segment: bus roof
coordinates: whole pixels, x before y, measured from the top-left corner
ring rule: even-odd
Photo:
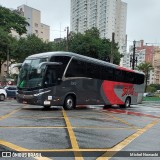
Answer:
[[[29,59],[42,58],[47,58],[47,57],[49,58],[53,56],[66,56],[73,57],[77,57],[81,59],[86,59],[84,60],[95,62],[93,63],[98,63],[109,66],[110,67],[117,68],[121,70],[132,72],[143,74],[145,73],[141,72],[140,72],[136,70],[132,70],[127,68],[118,66],[119,65],[113,64],[108,62],[93,58],[78,54],[71,52],[60,51],[57,51],[53,52],[48,52],[36,54],[29,56],[25,59]]]

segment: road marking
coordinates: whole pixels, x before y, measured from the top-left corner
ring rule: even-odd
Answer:
[[[159,120],[155,120],[157,121],[154,121],[151,123],[147,125],[143,128],[138,130],[138,131],[127,138],[125,139],[114,147],[110,149],[108,149],[106,153],[105,153],[100,157],[95,160],[108,160],[112,157],[119,151],[121,150],[134,140],[144,133],[145,132],[154,126],[158,123],[159,123]],[[112,153],[108,151],[113,151]]]
[[[13,114],[19,111],[20,110],[22,109],[20,108],[15,110],[13,111],[12,111],[9,113],[0,117],[0,120],[2,120],[9,117]]]
[[[7,147],[12,149],[16,151],[31,151],[25,148],[23,148],[14,144],[11,143],[3,140],[0,140],[0,144]],[[19,108],[17,109],[16,109],[9,113],[0,117],[0,120],[2,120],[6,118],[11,117],[9,116],[21,110],[23,108]],[[52,160],[46,157],[36,157],[38,158],[34,157],[34,159],[41,160]]]
[[[29,118],[33,119],[31,118],[40,119],[64,119],[64,117],[47,117],[33,116],[10,116],[10,118]]]
[[[28,129],[33,128],[42,129],[46,128],[47,129],[59,129],[68,128],[64,126],[0,126],[0,128],[21,128],[26,129],[24,128]]]
[[[12,128],[17,128],[28,129],[32,128],[45,129],[43,128],[48,129],[65,129],[70,127],[62,126],[0,126],[0,128],[9,128],[7,129]],[[82,129],[80,128],[85,129],[93,129],[97,130],[95,129],[105,130],[109,129],[114,130],[135,130],[135,128],[131,127],[118,128],[108,127],[104,127],[90,126],[75,126],[70,128],[75,129]],[[141,128],[136,128],[136,130],[140,129]]]
[[[66,112],[63,110],[62,111],[66,124],[70,139],[72,147],[74,150],[78,150],[79,151],[79,147],[77,141],[72,127],[68,117],[67,116]],[[75,158],[75,160],[84,160],[81,153],[80,152],[74,152]]]
[[[133,128],[137,129],[137,127],[135,125],[131,124],[124,120],[120,118],[113,116],[112,114],[106,113],[107,115],[125,124]]]

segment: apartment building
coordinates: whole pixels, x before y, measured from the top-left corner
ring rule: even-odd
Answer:
[[[26,20],[29,24],[30,25],[26,27],[27,31],[27,33],[21,36],[24,37],[25,37],[25,36],[30,34],[34,34],[38,37],[44,40],[45,41],[49,41],[50,39],[50,26],[49,26],[45,24],[41,23],[41,12],[38,10],[33,8],[26,5],[22,5],[18,7],[17,8],[18,12],[19,10],[20,15],[26,18]],[[12,35],[16,37],[20,37],[19,36],[15,31],[12,31]]]
[[[136,41],[136,51],[135,56],[137,60],[137,65],[139,65],[141,63],[146,62],[152,64],[153,68],[154,69],[150,71],[148,79],[148,84],[160,84],[160,46],[156,46],[147,44],[144,45],[144,40],[139,40],[141,41]],[[130,58],[132,57],[133,53],[133,46],[130,46],[129,53],[124,55],[123,60],[122,66],[129,68],[132,68],[129,66],[130,62]]]
[[[135,63],[135,67],[139,65],[141,63],[145,62],[146,52],[146,50],[144,49],[140,50],[136,50],[135,55],[135,61],[136,59]],[[123,60],[122,66],[130,69],[132,68],[131,62],[133,57],[133,51],[132,47],[133,49],[133,45],[130,49],[130,52],[124,55]]]
[[[71,0],[71,31],[76,32],[84,33],[84,31],[93,27],[97,27],[99,29],[101,38],[112,39],[112,34],[114,31],[115,35],[115,41],[119,43],[120,51],[122,54],[124,46],[128,46],[126,44],[126,29],[127,9],[127,5],[126,3],[121,1],[122,0]]]
[[[160,84],[160,46],[156,46],[155,48],[154,46],[154,55],[153,60],[154,74],[155,79],[154,80],[154,84]]]

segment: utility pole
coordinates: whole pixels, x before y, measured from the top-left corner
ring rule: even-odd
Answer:
[[[114,44],[115,38],[115,34],[116,33],[112,32],[112,39],[111,46],[111,50],[110,63],[113,63],[114,49]]]
[[[69,47],[69,27],[67,27],[67,38],[66,47],[66,51],[68,51]]]
[[[132,66],[133,71],[135,67],[135,52],[136,46],[135,48],[136,42],[134,39],[133,44],[133,53]]]
[[[135,68],[135,61],[137,66],[137,57],[135,57],[136,43],[135,39],[133,42],[133,55],[130,56],[130,66],[132,66],[132,70],[136,69]]]

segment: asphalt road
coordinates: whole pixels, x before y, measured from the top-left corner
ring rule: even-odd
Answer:
[[[7,100],[3,102],[0,102],[0,148],[2,159],[37,159],[52,160],[50,159],[59,160],[73,160],[71,159],[80,160],[105,160],[109,159],[113,160],[134,159],[160,159],[160,103],[149,102],[138,105],[133,105],[129,108],[125,109],[121,109],[117,106],[104,110],[102,106],[79,106],[76,110],[68,111],[63,110],[62,107],[53,107],[48,110],[44,110],[43,107],[17,103],[15,100]]]

